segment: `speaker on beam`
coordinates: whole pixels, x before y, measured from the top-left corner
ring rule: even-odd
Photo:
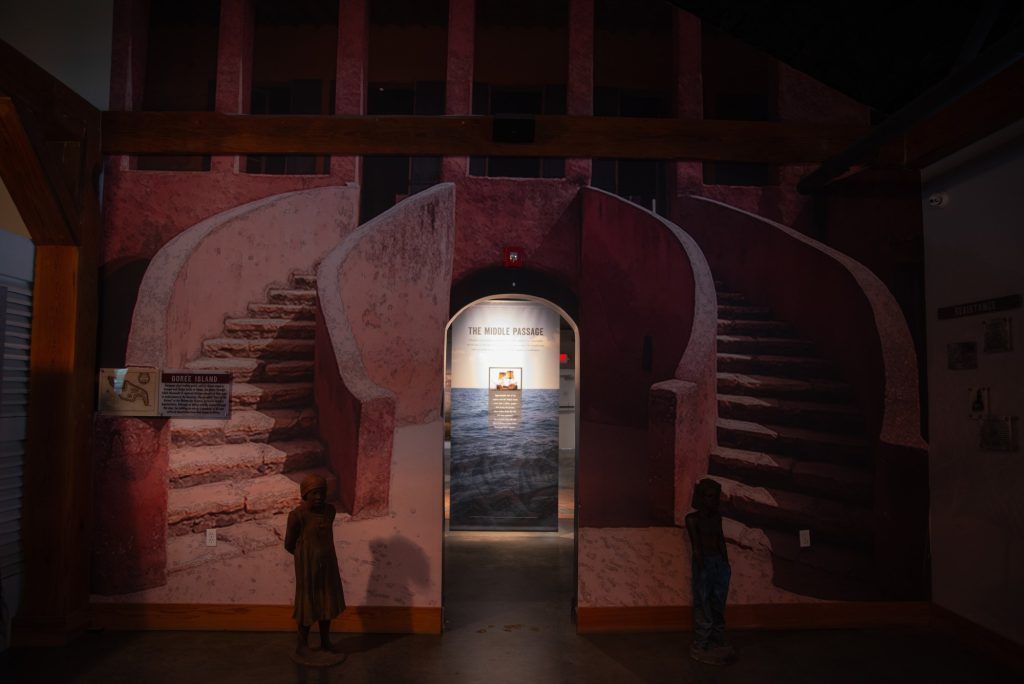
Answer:
[[[533,143],[535,136],[535,120],[533,116],[527,115],[496,115],[493,119],[492,142],[500,143],[523,144]]]

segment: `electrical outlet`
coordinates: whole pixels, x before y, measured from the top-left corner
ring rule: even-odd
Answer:
[[[216,528],[211,528],[206,530],[206,545],[211,547],[216,546],[217,542],[217,532]]]
[[[807,548],[811,546],[810,529],[804,529],[799,531],[799,544],[800,548]]]

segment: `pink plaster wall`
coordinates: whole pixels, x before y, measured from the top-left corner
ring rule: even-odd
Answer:
[[[390,473],[395,417],[395,396],[381,388],[355,380],[352,376],[357,371],[350,368],[354,363],[353,356],[346,355],[344,366],[349,372],[349,381],[353,389],[343,380],[320,298],[317,309],[315,349],[315,400],[320,438],[327,446],[328,464],[339,480],[339,497],[344,510],[355,516],[374,516],[386,512],[390,494]],[[328,293],[328,302],[334,298]]]
[[[454,234],[454,187],[445,183],[411,197],[361,227],[333,251],[318,268],[319,297],[316,392],[321,434],[327,444],[330,461],[342,480],[343,498],[354,514],[387,511],[391,460],[391,435],[395,428],[439,420],[443,365],[444,332],[448,316]]]
[[[163,585],[166,581],[167,550],[166,546],[167,526],[168,420],[99,416],[96,421],[92,566],[92,588],[99,594],[119,594]]]
[[[219,28],[218,53],[215,105],[216,111],[227,113],[246,113],[250,112],[253,62],[253,13],[251,3],[247,0],[221,0],[221,11]]]
[[[472,88],[474,72],[473,56],[475,41],[475,0],[448,0],[449,14],[447,39],[446,70],[445,115],[467,115],[472,113]],[[466,177],[468,173],[468,157],[444,157],[442,161],[442,178],[446,181],[455,181]]]
[[[717,277],[748,295],[754,301],[771,306],[776,313],[819,344],[823,355],[838,362],[847,381],[851,383],[867,416],[872,433],[890,443],[918,447],[925,446],[920,436],[917,361],[910,335],[900,309],[883,283],[865,267],[843,254],[778,223],[728,205],[693,196],[680,206],[676,221],[695,237]]]
[[[335,101],[334,112],[339,115],[362,115],[366,113],[366,78],[369,55],[368,17],[367,0],[347,0],[339,5]],[[331,173],[348,181],[358,182],[361,176],[361,157],[335,156],[331,160]]]
[[[898,599],[920,598],[926,590],[928,502],[927,445],[921,437],[917,360],[911,336],[898,304],[883,283],[862,265],[843,254],[778,223],[705,198],[692,197],[680,204],[678,220],[698,240],[716,276],[746,295],[756,304],[768,305],[802,335],[815,341],[822,356],[838,362],[842,379],[851,385],[865,418],[868,435],[873,441],[875,580]]]
[[[128,341],[127,364],[175,368],[198,356],[202,340],[220,335],[225,315],[242,313],[249,302],[262,298],[268,283],[286,284],[293,270],[310,270],[332,248],[355,228],[357,200],[354,188],[334,187],[288,193],[245,204],[207,219],[177,236],[161,249],[153,259],[141,283]]]
[[[703,117],[702,36],[700,19],[682,10],[674,10],[672,25],[672,59],[674,83],[673,113],[676,117],[688,119],[699,119]],[[703,168],[701,162],[677,161],[669,164],[668,181],[669,203],[670,209],[674,204],[675,198],[699,191],[702,186]]]
[[[101,245],[101,263],[105,264],[120,259],[152,258],[160,248],[183,231],[218,213],[227,211],[247,203],[285,193],[322,187],[345,185],[339,178],[331,176],[297,176],[161,171],[139,171],[127,169],[127,157],[110,157],[105,184],[104,223]]]
[[[483,269],[503,266],[503,246],[514,246],[523,249],[525,267],[547,273],[566,283],[573,283],[579,274],[579,210],[575,200],[580,186],[564,180],[465,177],[457,183],[458,199],[455,209],[455,253],[453,267],[453,282]]]
[[[568,71],[566,89],[566,114],[571,115],[587,116],[593,114],[594,84],[594,5],[592,0],[569,0],[569,20]],[[590,159],[571,158],[566,160],[565,177],[569,180],[584,185],[590,185],[592,164]]]
[[[579,287],[581,362],[579,501],[581,524],[593,526],[655,524],[672,524],[677,516],[678,488],[707,472],[708,451],[714,444],[715,389],[714,376],[717,305],[709,267],[693,240],[676,226],[650,212],[603,191],[587,188],[582,191],[582,268]],[[651,336],[653,353],[650,371],[642,368],[644,336]],[[658,399],[666,391],[670,396],[670,411]],[[654,401],[659,410],[650,413],[648,401]],[[680,382],[657,386],[665,380]]]
[[[129,111],[141,107],[145,74],[148,34],[147,28],[149,19],[148,2],[144,0],[115,0],[112,31],[112,53],[110,95],[110,110],[115,111]]]

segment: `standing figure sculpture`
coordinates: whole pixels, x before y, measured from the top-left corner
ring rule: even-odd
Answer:
[[[721,485],[712,479],[703,479],[696,484],[691,505],[697,510],[686,515],[685,522],[692,548],[692,576],[694,639],[690,649],[691,657],[698,661],[713,664],[724,664],[735,659],[735,650],[724,641],[726,599],[728,594],[731,572],[719,509]]]
[[[345,605],[333,535],[333,524],[336,514],[335,507],[327,502],[327,482],[322,476],[311,474],[304,478],[300,486],[302,503],[288,514],[284,545],[286,550],[294,556],[295,578],[295,605],[293,615],[298,624],[298,641],[294,659],[304,664],[319,665],[335,664],[344,658],[330,642],[330,621],[342,613]],[[319,652],[312,652],[307,645],[310,629],[314,622],[319,624],[321,648]]]

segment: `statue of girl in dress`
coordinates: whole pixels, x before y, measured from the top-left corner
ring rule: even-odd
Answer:
[[[327,502],[327,482],[322,476],[310,474],[300,484],[302,503],[289,513],[284,544],[286,550],[294,556],[295,578],[295,604],[293,616],[298,624],[298,642],[295,655],[300,661],[309,661],[313,655],[308,646],[308,638],[311,626],[315,621],[319,624],[321,647],[321,654],[340,653],[330,642],[330,621],[342,613],[345,605],[333,535],[333,524],[336,513],[335,507]]]

